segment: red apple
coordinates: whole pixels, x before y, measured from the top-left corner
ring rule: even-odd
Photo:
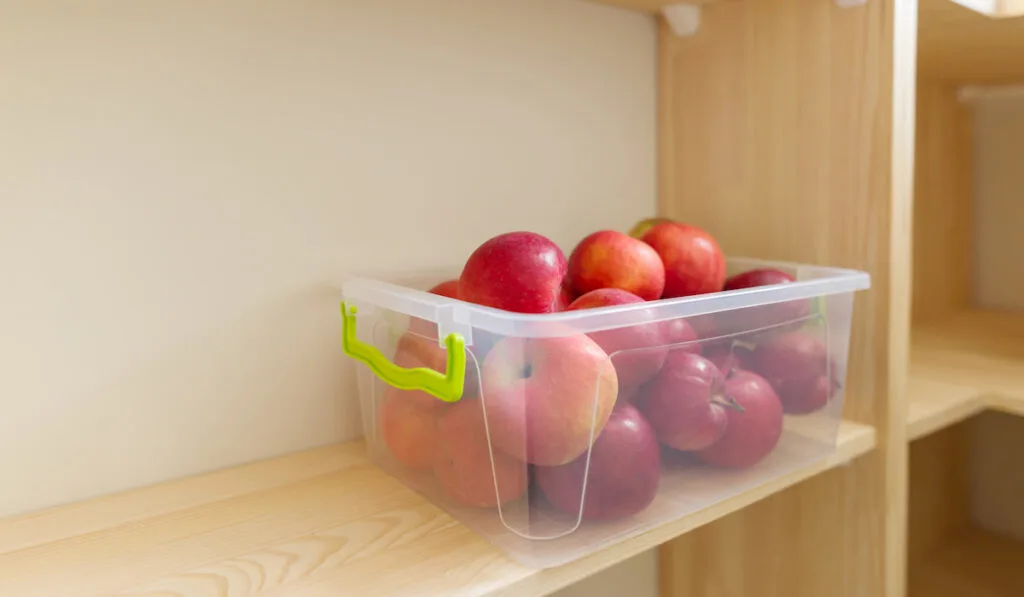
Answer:
[[[613,230],[602,230],[594,233],[584,238],[571,253],[568,263],[568,279],[574,292],[579,296],[598,289],[615,288],[625,290],[645,300],[656,300],[660,298],[665,285],[665,270],[660,257],[651,246],[637,239]]]
[[[654,428],[660,442],[672,448],[685,451],[700,450],[714,444],[725,432],[727,418],[724,397],[725,381],[722,375],[712,362],[697,354],[686,352],[677,352],[670,356],[659,375],[643,391],[636,405]]]
[[[731,332],[751,330],[787,323],[794,323],[797,328],[809,317],[811,310],[811,302],[808,298],[753,307],[722,314],[722,318],[728,321]],[[724,290],[735,290],[762,286],[793,283],[796,279],[787,273],[774,268],[759,268],[735,275],[726,280]],[[788,331],[793,326],[787,326],[780,331]]]
[[[413,469],[428,470],[432,468],[437,448],[437,417],[440,410],[406,398],[406,393],[389,386],[380,405],[380,428],[383,439],[393,456],[400,462]]]
[[[454,503],[465,506],[482,507],[492,507],[517,499],[525,494],[528,482],[528,466],[497,450],[492,450],[488,442],[483,412],[479,401],[461,401],[451,406],[440,419],[437,426],[439,441],[433,467],[434,473],[442,488]]]
[[[625,327],[595,332],[588,334],[611,358],[616,371],[621,392],[629,393],[655,375],[661,367],[666,357],[664,330],[664,325],[656,323],[643,323]],[[606,288],[591,291],[578,298],[569,306],[568,311],[618,305],[645,303],[642,298],[623,290],[611,288]],[[642,310],[638,316],[646,320],[653,319],[653,313],[648,310]],[[632,349],[648,349],[628,352]]]
[[[740,408],[727,410],[728,421],[724,435],[713,445],[697,453],[698,457],[706,463],[723,468],[744,468],[752,466],[761,460],[773,450],[781,437],[783,426],[783,412],[781,403],[768,381],[753,372],[739,371],[725,382],[725,393]]]
[[[410,321],[409,331],[422,337],[436,339],[437,337],[437,327],[435,323],[416,317],[412,317]],[[427,291],[433,294],[455,299],[458,299],[458,279],[441,282]]]
[[[588,520],[610,520],[631,516],[647,508],[655,499],[660,479],[660,448],[650,425],[632,405],[624,404],[616,407],[589,453],[589,474],[587,452],[565,465],[553,467],[536,467],[535,472],[538,486],[555,508],[571,516],[578,516],[582,505],[582,518]],[[586,485],[584,498],[584,475]]]
[[[752,356],[753,350],[748,346],[738,344],[727,343],[723,344],[718,344],[708,349],[705,353],[706,358],[712,361],[715,365],[727,378],[733,375],[740,370],[750,370],[753,358]]]
[[[836,368],[830,361],[827,347],[820,339],[809,333],[797,331],[785,334],[760,343],[754,351],[752,368],[771,382],[788,414],[807,414],[825,406],[839,385],[835,380]]]
[[[563,253],[552,241],[538,234],[527,232],[513,232],[497,236],[485,242],[474,251],[467,261],[460,277],[458,293],[462,300],[499,309],[522,313],[549,313],[557,311],[562,298],[562,286],[567,270],[567,263]]]
[[[404,368],[424,367],[443,373],[447,371],[447,350],[439,344],[437,340],[407,332],[400,338],[392,362],[398,366]],[[467,350],[467,357],[466,376],[464,382],[464,397],[473,397],[479,394],[479,381],[475,362]],[[432,408],[442,408],[446,403],[427,393],[419,390],[401,391],[402,399]]]
[[[663,261],[665,269],[665,286],[662,298],[671,298],[717,292],[723,290],[725,279],[725,259],[722,251],[714,238],[707,232],[695,226],[669,222],[656,225],[643,235],[642,240],[653,247]]]
[[[701,337],[688,320],[684,318],[677,318],[663,323],[663,332],[665,336],[665,340],[670,349],[670,354],[678,352],[687,352],[699,354],[703,351],[702,343],[698,341]]]
[[[498,342],[488,354],[482,368],[483,393],[482,397],[492,440],[495,446],[521,460],[547,466],[560,465],[571,461],[587,450],[603,428],[616,401],[618,386],[616,373],[606,353],[590,338],[581,333],[563,337],[543,338],[508,337]]]

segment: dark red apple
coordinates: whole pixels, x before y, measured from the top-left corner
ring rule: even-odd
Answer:
[[[704,356],[713,362],[719,370],[728,378],[738,371],[751,369],[753,361],[753,348],[747,345],[734,342],[725,341],[716,343],[705,350]]]
[[[666,222],[654,226],[643,235],[642,240],[653,247],[661,258],[665,268],[665,286],[662,298],[670,298],[688,296],[721,291],[724,287],[726,270],[724,254],[715,239],[707,232],[695,226],[671,222]]]
[[[726,403],[723,394],[726,385],[723,376],[711,361],[697,354],[686,352],[673,352],[656,378],[644,388],[637,402],[637,406],[654,428],[660,442],[670,447],[685,451],[700,450],[712,445],[724,434],[727,422]]]
[[[738,332],[774,326],[778,326],[779,331],[784,332],[800,326],[809,316],[811,311],[811,299],[801,299],[786,302],[769,304],[721,314],[719,318],[725,321],[729,332]],[[724,290],[733,290],[772,285],[792,283],[796,279],[787,273],[776,268],[760,268],[741,273],[727,279]],[[779,325],[787,323],[793,324],[786,326]]]
[[[639,323],[631,326],[595,332],[588,334],[611,358],[618,377],[620,392],[628,394],[655,375],[660,369],[666,357],[664,331],[664,325],[656,323]],[[642,298],[623,290],[611,288],[604,288],[589,292],[579,297],[568,307],[569,311],[619,305],[636,304],[645,302]],[[653,314],[648,310],[643,310],[637,316],[644,320],[653,319]]]
[[[571,516],[578,516],[582,504],[582,517],[587,520],[613,520],[633,515],[649,507],[656,495],[660,478],[660,451],[653,429],[636,408],[627,403],[616,407],[589,453],[589,475],[587,453],[562,466],[535,468],[536,481],[547,499],[557,509]],[[584,478],[586,474],[585,500],[584,498]]]
[[[727,410],[728,421],[724,434],[716,443],[696,454],[705,463],[724,468],[747,468],[759,462],[773,450],[781,437],[783,426],[783,410],[780,400],[767,380],[753,372],[739,371],[725,382],[725,393],[740,408]]]
[[[836,367],[830,361],[827,346],[814,334],[798,331],[785,334],[760,343],[754,351],[752,369],[767,379],[775,389],[787,413],[796,414],[807,414],[825,406],[838,387]]]
[[[564,299],[562,289],[567,269],[567,262],[560,248],[553,242],[541,235],[529,232],[512,232],[497,236],[480,245],[469,257],[460,276],[458,293],[461,300],[495,308],[522,313],[547,313],[556,312]]]
[[[578,244],[568,259],[568,277],[571,287],[576,294],[581,295],[598,289],[615,288],[625,290],[645,300],[656,300],[661,297],[665,281],[665,269],[657,252],[649,245],[635,238],[614,230],[602,230],[589,235]]]

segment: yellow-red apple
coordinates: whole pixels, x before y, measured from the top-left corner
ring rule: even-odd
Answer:
[[[695,226],[669,222],[655,225],[643,235],[642,240],[654,248],[664,263],[665,274],[664,299],[716,292],[723,290],[726,277],[725,259],[723,253],[715,239],[707,232]]]
[[[433,466],[438,443],[437,423],[440,410],[408,399],[405,392],[389,387],[385,394],[380,406],[380,429],[385,443],[394,457],[403,464],[411,468],[421,470],[430,470]]]
[[[453,502],[459,505],[478,507],[492,507],[517,499],[525,494],[528,483],[528,465],[515,459],[488,445],[487,432],[480,401],[462,401],[453,405],[443,414],[438,423],[439,442],[434,461],[434,473],[444,491]]]
[[[607,355],[596,342],[581,333],[563,337],[541,338],[507,337],[496,344],[486,357],[482,369],[483,402],[493,444],[505,452],[529,463],[552,466],[568,463],[587,450],[602,430],[616,402],[618,387],[616,372]]]
[[[604,230],[588,235],[578,244],[569,257],[568,266],[569,283],[576,294],[581,295],[598,289],[616,288],[630,292],[645,300],[656,300],[661,297],[665,284],[665,268],[657,252],[649,244],[617,231]]]

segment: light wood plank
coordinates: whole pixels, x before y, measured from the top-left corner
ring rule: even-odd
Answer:
[[[909,597],[1018,597],[1024,593],[1024,544],[978,530],[972,530],[948,545],[943,550],[926,561],[912,567],[910,574]]]
[[[921,79],[918,84],[913,246],[913,317],[916,322],[939,318],[952,311],[966,309],[971,301],[972,273],[972,163],[971,110],[957,99],[955,86]]]
[[[912,441],[953,425],[981,413],[988,406],[978,389],[929,379],[921,375],[916,375],[912,365],[909,384],[908,425],[908,439]]]
[[[949,0],[920,0],[920,25],[919,68],[921,77],[958,83],[990,84],[1018,82],[1024,78],[1024,18],[991,18]],[[1011,16],[1021,8],[1018,0],[1014,6],[1007,5],[1003,11]]]
[[[360,443],[347,444],[300,453],[265,462],[0,521],[0,594],[23,597],[163,595],[202,597],[217,595],[491,595],[539,595],[549,593],[872,450],[876,442],[873,428],[844,421],[835,453],[742,493],[566,565],[548,570],[534,570],[513,562],[480,537],[366,460]]]
[[[938,322],[914,326],[912,353],[914,375],[938,382],[978,389],[986,401],[986,405],[1010,412],[1022,412],[1024,403],[1024,315],[1009,313],[971,310],[955,313]]]
[[[718,237],[727,252],[864,269],[872,273],[872,291],[857,296],[845,415],[878,426],[881,451],[772,500],[772,509],[747,511],[662,547],[662,592],[665,597],[705,597],[748,594],[820,597],[826,585],[831,596],[898,597],[903,594],[906,514],[906,374],[909,342],[911,238],[917,2],[884,0],[846,9],[818,0],[776,0],[715,4],[703,10],[701,30],[693,38],[679,39],[663,29],[659,39],[659,213],[705,227]],[[733,554],[771,554],[797,552],[801,558],[770,558],[775,567],[736,557],[748,566],[731,564]],[[778,518],[766,522],[765,511]]]

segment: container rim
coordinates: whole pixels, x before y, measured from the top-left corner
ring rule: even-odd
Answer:
[[[361,276],[348,277],[342,284],[342,295],[346,301],[372,307],[381,307],[438,324],[441,335],[458,330],[471,342],[472,329],[508,336],[529,337],[557,337],[580,333],[588,333],[647,323],[652,323],[796,300],[854,292],[870,288],[870,275],[862,271],[785,262],[738,258],[728,259],[731,264],[741,264],[745,267],[774,267],[796,271],[797,282],[638,303],[548,314],[522,314],[470,303],[395,284]]]

